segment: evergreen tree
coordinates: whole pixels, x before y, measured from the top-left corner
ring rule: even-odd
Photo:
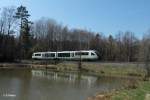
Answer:
[[[21,58],[26,59],[28,58],[30,47],[30,35],[31,37],[30,32],[30,25],[33,23],[27,19],[30,17],[30,13],[29,15],[28,12],[26,9],[26,7],[25,7],[21,5],[21,6],[17,8],[17,11],[15,16],[14,17],[18,19],[20,19],[21,22],[20,27],[20,41],[19,39],[20,52]]]

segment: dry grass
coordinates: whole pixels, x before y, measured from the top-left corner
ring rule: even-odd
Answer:
[[[144,77],[146,73],[145,69],[142,67],[140,67],[134,64],[115,64],[117,63],[108,64],[110,63],[106,64],[108,63],[102,64],[104,63],[100,64],[102,63],[98,64],[88,64],[90,63],[86,64],[86,62],[83,67],[84,69],[88,69],[90,71],[101,74],[101,75],[112,76],[119,76],[117,75],[122,76],[131,76]]]

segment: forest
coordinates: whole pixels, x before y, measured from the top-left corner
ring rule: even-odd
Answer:
[[[6,7],[1,9],[0,12],[0,62],[4,62],[26,59],[31,59],[32,54],[33,52],[48,51],[54,51],[77,50],[96,50],[98,53],[100,62],[101,61],[126,62],[150,62],[150,30],[145,33],[140,33],[144,35],[143,36],[142,38],[135,36],[134,32],[128,31],[122,32],[124,31],[119,31],[115,35],[111,35],[107,36],[101,32],[101,33],[97,32],[93,32],[85,29],[71,29],[67,26],[60,24],[56,21],[52,19],[48,18],[44,18],[44,17],[38,20],[34,21],[30,21],[30,15],[26,7],[22,6],[21,6],[17,8],[12,6],[10,7]]]

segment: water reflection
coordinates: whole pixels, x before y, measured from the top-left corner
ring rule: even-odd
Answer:
[[[80,73],[70,73],[56,72],[45,71],[37,70],[32,70],[32,76],[35,77],[46,78],[50,80],[57,81],[61,81],[69,83],[75,83],[76,85],[77,81],[79,83],[80,81],[80,85],[83,81],[83,83],[87,83],[83,85],[89,85],[86,87],[91,87],[91,85],[97,81],[97,77],[84,75],[79,72]]]
[[[120,88],[125,80],[114,78],[99,77],[88,75],[89,74],[77,73],[69,73],[57,72],[41,70],[28,70],[24,69],[22,70],[16,69],[12,69],[14,70],[0,70],[0,100],[85,100],[88,96],[92,96],[93,95],[97,92],[103,91],[107,91],[116,88]]]

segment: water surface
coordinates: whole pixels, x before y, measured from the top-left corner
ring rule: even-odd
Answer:
[[[93,76],[83,73],[85,74],[78,72],[79,73],[57,72],[41,70],[18,69],[2,69],[4,70],[0,70],[0,100],[86,100],[87,98],[88,97],[93,95],[98,92],[108,91],[113,89],[120,88],[122,87],[125,80],[116,78],[102,77]]]

